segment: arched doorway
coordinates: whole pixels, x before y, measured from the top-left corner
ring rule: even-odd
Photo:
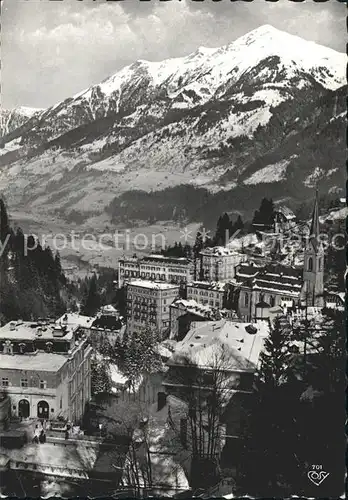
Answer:
[[[19,401],[18,406],[18,411],[19,417],[24,418],[28,418],[30,415],[30,405],[28,400],[23,399]]]
[[[41,400],[43,401],[39,401],[37,405],[37,414],[38,418],[43,419],[48,419],[49,417],[49,404],[45,401]]]

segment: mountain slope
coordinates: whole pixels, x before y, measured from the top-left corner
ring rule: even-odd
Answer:
[[[34,116],[39,115],[44,109],[31,108],[22,106],[17,108],[10,110],[1,109],[0,114],[0,138],[11,133],[13,131],[17,129],[27,122]]]
[[[149,192],[183,184],[201,186],[212,192],[226,191],[241,185],[252,186],[268,179],[273,182],[285,181],[292,170],[287,166],[302,156],[311,159],[305,169],[308,188],[318,162],[326,164],[327,148],[311,157],[301,145],[308,134],[326,133],[324,116],[335,124],[344,111],[344,93],[338,89],[345,83],[345,55],[285,33],[268,26],[264,26],[217,50],[201,48],[189,56],[159,62],[137,61],[104,81],[34,116],[2,139],[0,183],[6,188],[8,202],[42,212],[53,212],[66,215],[72,211],[90,214],[102,212],[114,197],[131,190],[141,189]],[[341,131],[337,128],[332,131],[337,158],[342,143],[334,139]]]

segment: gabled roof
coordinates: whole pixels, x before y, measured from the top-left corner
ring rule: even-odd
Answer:
[[[214,365],[222,352],[228,359],[225,369],[228,371],[253,371],[256,367],[263,344],[264,338],[269,334],[269,328],[267,324],[263,322],[252,324],[254,328],[250,329],[250,323],[238,323],[222,319],[224,320],[206,322],[190,330],[182,341],[177,344],[176,349],[168,363],[170,365],[195,365],[198,367],[214,368]]]
[[[296,218],[296,217],[293,211],[287,207],[285,206],[280,206],[275,209],[276,214],[277,213],[279,213],[283,215],[286,219],[291,220]]]

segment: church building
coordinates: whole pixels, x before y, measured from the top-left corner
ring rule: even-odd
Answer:
[[[320,239],[318,194],[317,192],[313,210],[309,235],[306,239],[304,250],[304,260],[302,269],[283,265],[279,263],[273,263],[260,267],[247,263],[242,263],[237,267],[235,279],[232,285],[234,289],[235,306],[239,316],[245,321],[253,321],[270,317],[270,309],[285,306],[289,307],[301,305],[320,307],[324,306],[324,250]]]

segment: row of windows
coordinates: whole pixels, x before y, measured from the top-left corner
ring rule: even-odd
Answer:
[[[255,299],[258,303],[260,300],[260,302],[265,300],[265,294],[261,293],[255,295]],[[275,305],[275,296],[271,295],[267,300],[268,304],[269,302],[270,307],[274,307]],[[244,305],[246,308],[249,304],[249,293],[245,291],[244,300]],[[281,298],[280,296],[280,301],[284,301],[285,302],[291,300],[289,297],[283,296]]]
[[[29,387],[28,380],[29,379],[24,378],[20,380],[20,385],[22,388],[26,388]],[[10,384],[9,379],[8,377],[3,377],[1,381],[2,383],[2,387],[9,387]],[[40,380],[39,383],[39,388],[42,389],[46,389],[47,387],[47,382],[44,380]]]
[[[212,306],[214,306],[214,300],[205,300],[201,302],[205,305],[209,305],[208,304]],[[216,307],[220,307],[220,301],[215,301],[215,305]]]
[[[204,291],[200,290],[199,293],[199,295],[204,296],[214,297],[216,292],[215,293],[213,292]],[[198,290],[196,289],[192,290],[189,290],[188,293],[192,295],[198,295]]]

